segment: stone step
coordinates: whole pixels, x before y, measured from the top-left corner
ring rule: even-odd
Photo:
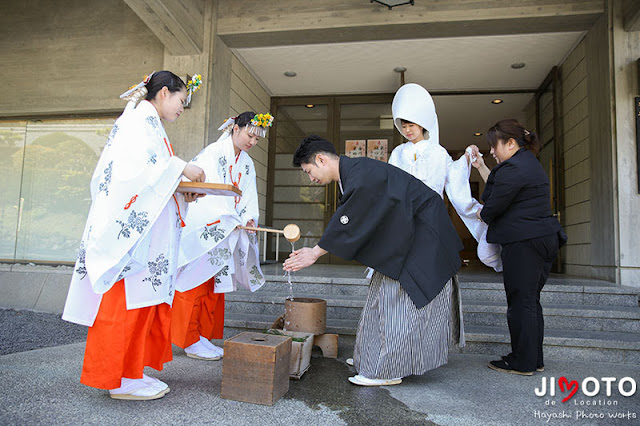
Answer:
[[[583,306],[543,303],[546,327],[554,329],[597,331],[613,331],[635,333],[640,333],[640,308],[620,306]],[[284,303],[286,295],[273,292],[258,291],[254,293],[239,291],[225,295],[226,313],[269,315],[275,319],[284,313]],[[466,324],[472,326],[506,326],[506,302],[484,301],[471,301],[463,299],[463,311]],[[298,297],[322,298],[327,301],[327,318],[358,321],[366,298],[360,296],[338,295],[297,294]]]
[[[546,303],[542,303],[546,328],[561,330],[580,330],[598,332],[602,331],[608,332],[640,333],[640,308],[636,307],[616,306],[582,306]],[[463,301],[463,311],[465,323],[472,326],[507,326],[506,311],[506,303],[497,302]]]
[[[570,304],[592,306],[617,306],[638,307],[640,299],[640,289],[626,287],[557,285],[546,285],[541,293],[541,303]],[[506,302],[504,287],[502,283],[460,282],[463,300],[494,301]]]
[[[542,303],[619,306],[639,307],[640,289],[601,284],[595,285],[586,280],[584,285],[547,284],[540,295]],[[340,278],[299,276],[293,275],[292,280],[293,293],[329,295],[366,296],[368,289],[368,280],[364,278]],[[474,300],[506,302],[503,283],[498,281],[487,282],[469,281],[461,280],[460,284],[463,300]],[[260,291],[290,294],[290,288],[286,276],[267,275],[267,283]]]
[[[267,282],[259,291],[265,291],[289,294],[292,288],[294,295],[301,293],[331,295],[329,294],[360,296],[366,296],[368,290],[369,280],[364,278],[360,279],[356,278],[342,278],[320,277],[292,276],[291,281],[291,288],[286,276],[265,275]]]
[[[254,293],[243,291],[238,291],[225,294],[225,312],[230,313],[263,314],[276,318],[284,313],[285,309],[284,305],[287,294],[258,291]],[[358,320],[362,309],[365,303],[365,296],[341,295],[307,294],[295,293],[296,297],[313,298],[319,298],[327,301],[327,318]]]
[[[636,333],[610,332],[598,332],[574,330],[558,330],[545,328],[544,355],[547,360],[559,360],[594,361],[633,364],[640,364],[640,335]],[[464,348],[455,350],[462,353],[489,354],[495,356],[500,356],[510,352],[510,339],[507,327],[469,326],[465,328],[467,344]]]
[[[237,329],[248,330],[266,330],[270,328],[277,317],[267,314],[253,314],[233,313],[225,312],[225,328],[229,327]],[[345,335],[355,335],[357,327],[358,320],[334,319],[327,318],[326,333],[331,333]]]
[[[633,364],[640,364],[640,334],[636,333],[612,332],[598,332],[574,330],[564,330],[546,329],[544,347],[546,360],[567,360],[565,359]],[[488,326],[472,326],[466,325],[465,330],[466,344],[465,348],[452,348],[453,352],[480,354],[484,354],[497,357],[508,353],[510,349],[508,329],[504,327]],[[232,313],[227,313],[225,319],[225,328],[238,331],[255,330],[265,330],[270,328],[275,318],[269,315]],[[338,320],[327,318],[327,332],[353,336],[357,327],[357,320]]]

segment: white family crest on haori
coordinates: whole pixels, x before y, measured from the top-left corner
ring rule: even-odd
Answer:
[[[186,163],[174,155],[156,108],[149,101],[142,101],[136,108],[133,101],[128,104],[123,114],[115,123],[94,172],[90,186],[92,201],[63,314],[65,320],[89,326],[93,325],[103,296],[116,282],[124,278],[127,309],[135,309],[165,303],[171,304],[173,300],[182,217],[186,212],[186,204],[182,195],[174,195]]]
[[[406,171],[419,179],[442,197],[445,191],[455,210],[478,243],[477,255],[481,261],[498,272],[502,271],[501,252],[500,245],[486,242],[487,225],[477,219],[476,212],[483,207],[471,194],[469,179],[471,168],[464,155],[454,162],[447,151],[439,143],[439,127],[434,103],[428,91],[418,84],[411,83],[403,86],[397,91],[392,104],[394,123],[399,132],[403,134],[401,120],[406,120],[419,125],[428,131],[428,139],[415,143],[409,141],[395,148],[389,159],[389,163]]]
[[[244,150],[235,156],[231,133],[225,131],[217,142],[210,144],[193,159],[192,163],[204,169],[208,182],[231,184],[242,190],[242,197],[216,196],[206,196],[195,201],[190,208],[180,245],[179,266],[176,289],[183,292],[193,289],[215,276],[214,292],[223,293],[244,289],[255,291],[265,283],[264,275],[260,267],[258,240],[257,235],[235,227],[251,220],[258,224],[259,214],[255,167],[250,157]]]

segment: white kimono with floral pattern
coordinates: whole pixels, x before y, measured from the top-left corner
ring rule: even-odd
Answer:
[[[502,270],[499,245],[487,243],[486,239],[487,225],[477,219],[476,212],[483,206],[471,196],[469,181],[471,166],[464,155],[454,162],[447,151],[438,142],[430,140],[423,140],[417,143],[407,142],[398,146],[393,150],[389,159],[389,163],[402,169],[419,179],[442,197],[445,191],[455,210],[478,243],[478,256],[483,263],[499,272]]]
[[[181,217],[187,212],[183,195],[174,193],[180,181],[186,162],[174,156],[162,123],[154,106],[149,101],[142,101],[137,107],[131,102],[113,127],[95,170],[90,184],[92,201],[62,318],[68,321],[89,326],[93,326],[103,295],[118,281],[124,278],[127,310],[167,303],[171,304],[173,300],[181,224]]]
[[[236,229],[236,225],[245,225],[252,219],[258,225],[259,213],[255,168],[252,160],[246,152],[242,151],[236,157],[230,133],[225,132],[218,141],[207,146],[191,162],[204,169],[208,182],[232,184],[238,187],[242,192],[242,197],[220,196],[208,195],[195,201],[190,207],[180,246],[179,267],[176,289],[183,292],[193,289],[215,276],[214,293],[224,293],[242,289],[255,291],[266,282],[260,266],[257,235],[244,230]]]

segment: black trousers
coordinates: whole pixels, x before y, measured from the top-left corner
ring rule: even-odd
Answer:
[[[545,236],[506,244],[502,245],[503,276],[508,305],[507,318],[510,334],[512,351],[507,357],[507,362],[515,369],[522,371],[532,371],[544,365],[542,345],[544,336],[544,323],[542,306],[540,304],[540,293],[546,282],[553,263],[558,253],[559,245],[558,234],[552,234]]]

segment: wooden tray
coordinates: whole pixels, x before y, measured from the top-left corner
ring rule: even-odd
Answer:
[[[192,182],[187,182],[185,181],[180,183],[176,191],[177,192],[197,193],[202,194],[210,195],[233,196],[241,196],[243,192],[233,185],[227,184]]]

